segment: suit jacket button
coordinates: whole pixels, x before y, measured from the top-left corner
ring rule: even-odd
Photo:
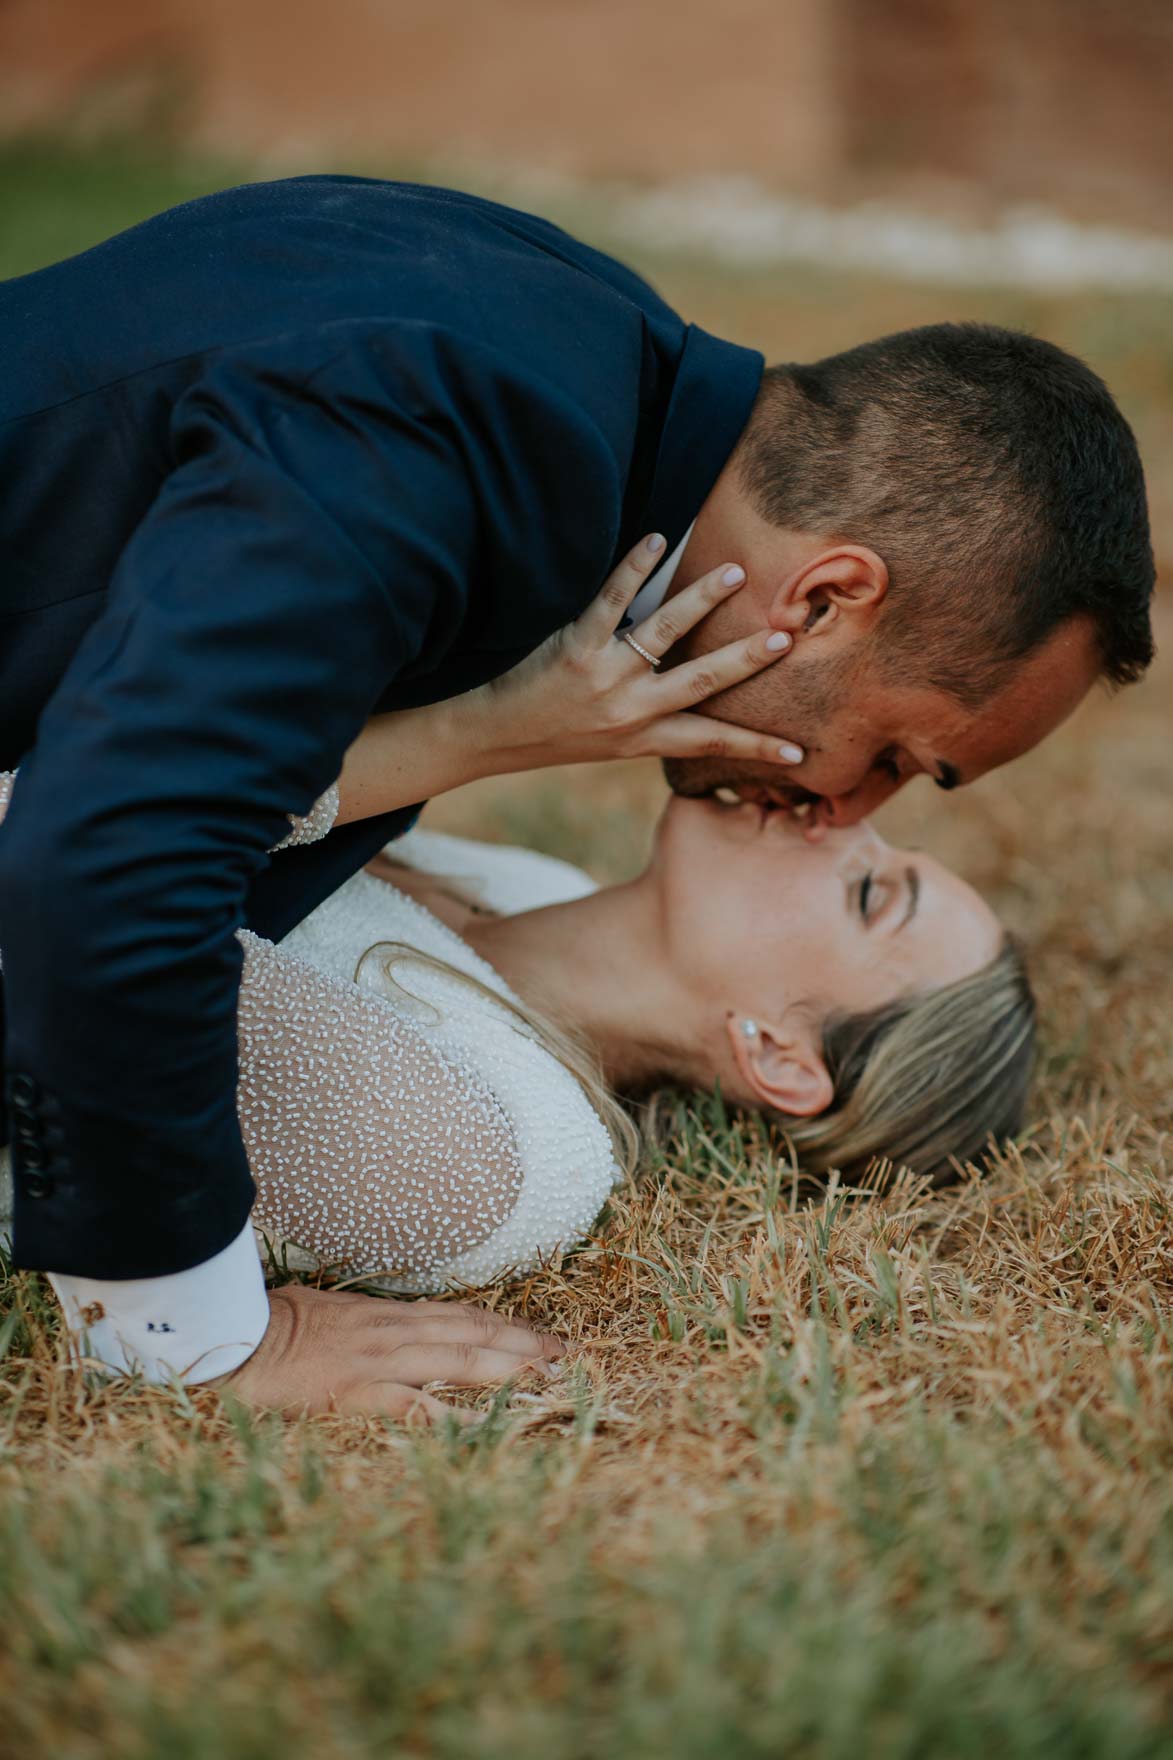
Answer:
[[[11,1101],[15,1109],[23,1110],[31,1107],[38,1097],[39,1092],[38,1085],[32,1077],[24,1073],[17,1073],[11,1079],[9,1091]]]
[[[38,1141],[21,1141],[18,1150],[18,1166],[25,1170],[41,1170],[46,1164],[46,1152],[44,1146]]]
[[[49,1195],[52,1190],[52,1181],[43,1175],[35,1174],[23,1182],[23,1188],[25,1195],[31,1198],[41,1198]]]

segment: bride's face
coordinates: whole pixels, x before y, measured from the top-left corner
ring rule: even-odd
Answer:
[[[660,821],[650,875],[658,889],[666,954],[709,1022],[735,1014],[798,1031],[795,1020],[804,1021],[811,1043],[818,1043],[818,1025],[829,1012],[867,1012],[906,993],[939,987],[975,973],[996,955],[1003,935],[994,914],[973,889],[925,853],[891,847],[867,823],[828,832],[821,842],[810,843],[788,813],[763,811],[758,805],[673,797]],[[734,1050],[738,1025],[730,1022]]]

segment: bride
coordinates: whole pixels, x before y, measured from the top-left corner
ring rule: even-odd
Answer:
[[[1019,957],[987,907],[965,883],[923,854],[891,848],[866,824],[809,841],[790,816],[748,803],[672,798],[660,821],[649,867],[630,884],[600,888],[561,861],[420,831],[409,833],[318,908],[276,948],[247,936],[240,1015],[242,1130],[258,1192],[253,1221],[325,1261],[407,1292],[486,1282],[537,1263],[582,1237],[632,1159],[633,1130],[617,1098],[667,1083],[720,1088],[732,1102],[763,1109],[783,1124],[808,1168],[860,1169],[880,1155],[938,1178],[1019,1127],[1033,1045],[1033,1004]]]
[[[564,862],[413,830],[340,888],[276,946],[241,930],[238,1113],[256,1189],[253,1225],[319,1264],[407,1293],[481,1284],[536,1265],[582,1238],[635,1158],[636,1131],[621,1100],[665,1083],[712,1088],[779,1121],[807,1168],[855,1171],[880,1155],[939,1179],[1019,1127],[1033,1052],[1034,1006],[1020,957],[978,895],[928,855],[890,848],[868,824],[835,830],[738,797],[669,800],[646,871],[627,884],[600,888]],[[686,665],[656,682],[645,664],[729,592],[714,573],[680,593],[671,610],[615,643],[615,623],[652,560],[640,547],[578,622],[489,689],[500,703],[525,704],[527,739],[518,741],[518,765],[580,759],[616,749],[615,724],[656,723],[657,751],[665,750],[664,704],[679,708],[770,662],[776,650],[711,655],[703,692]],[[401,803],[407,736],[432,740],[434,713],[460,723],[459,703],[376,718],[351,749],[338,784],[285,841],[325,836],[334,821],[379,813]],[[657,708],[634,706],[651,681]]]

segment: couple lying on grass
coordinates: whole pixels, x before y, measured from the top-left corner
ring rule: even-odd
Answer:
[[[842,826],[769,800],[769,786],[671,795],[646,870],[630,883],[599,888],[579,869],[537,854],[413,829],[387,847],[276,944],[241,930],[238,1113],[257,1195],[252,1222],[333,1270],[412,1294],[485,1283],[538,1265],[587,1234],[614,1182],[635,1172],[639,1138],[624,1100],[663,1084],[712,1087],[781,1121],[807,1167],[855,1171],[881,1155],[939,1179],[1019,1128],[1031,1067],[1036,1011],[1021,956],[978,893],[927,854],[890,847],[866,821]],[[715,570],[617,642],[615,615],[659,553],[644,541],[578,623],[496,688],[523,745],[536,747],[548,725],[555,759],[653,680],[649,662],[731,590]],[[360,811],[381,812],[388,751],[430,736],[432,710],[373,720],[351,749],[339,780],[273,851],[278,861]],[[447,1361],[448,1379],[475,1380],[511,1367],[495,1340],[471,1362]],[[671,700],[688,703],[694,690],[688,663],[662,681]],[[747,674],[765,662],[746,652],[719,653],[706,662]],[[413,1410],[441,1410],[433,1397],[412,1391]],[[1,807],[20,777],[0,776]]]
[[[765,777],[687,793],[694,761],[680,761],[647,866],[632,882],[598,888],[583,871],[535,852],[409,829],[274,945],[246,931],[238,1012],[240,1124],[257,1193],[252,1222],[333,1272],[416,1294],[490,1282],[535,1267],[587,1235],[613,1183],[635,1173],[640,1144],[628,1101],[663,1084],[713,1089],[780,1122],[807,1169],[859,1172],[880,1156],[942,1181],[1021,1127],[1034,1053],[1036,1008],[1021,954],[975,889],[925,853],[889,846],[867,820],[837,825],[834,802],[795,803]],[[733,590],[719,568],[617,642],[612,625],[663,546],[645,541],[622,564],[585,617],[497,685],[496,711],[528,751],[545,744],[553,763],[595,738],[608,716],[628,716],[660,656]],[[455,1305],[407,1310],[432,1317],[434,1343],[398,1353],[418,1374],[382,1385],[386,1411],[433,1417],[446,1408],[414,1383],[425,1378],[473,1385],[558,1356],[558,1342]],[[305,846],[357,814],[383,811],[390,752],[432,737],[432,710],[374,719],[351,748],[340,779],[273,851]],[[709,656],[707,665],[752,677],[768,660],[741,647]],[[696,697],[691,662],[663,680],[682,706]],[[307,1295],[295,1286],[276,1293],[296,1311]],[[221,1378],[248,1394],[247,1366]],[[0,809],[17,778],[0,776]]]
[[[887,338],[813,365],[779,367],[685,325],[634,275],[539,221],[444,191],[312,178],[209,197],[34,279],[0,288],[0,319],[22,369],[3,381],[0,526],[14,550],[3,674],[9,811],[0,835],[0,901],[17,1263],[47,1270],[82,1349],[110,1369],[224,1384],[258,1407],[435,1415],[430,1381],[476,1385],[560,1354],[559,1342],[473,1306],[264,1285],[250,1220],[335,1269],[417,1295],[504,1277],[580,1240],[636,1153],[625,1099],[665,1083],[708,1086],[781,1122],[806,1167],[858,1169],[880,1155],[940,1179],[1019,1127],[1030,1073],[1035,1013],[1021,959],[977,894],[924,853],[889,848],[866,816],[915,774],[951,790],[1022,754],[1064,720],[1098,678],[1128,683],[1150,662],[1152,566],[1141,467],[1129,428],[1096,375],[1052,345],[998,329],[944,325]],[[651,753],[664,758],[672,791],[646,872],[602,890],[564,863],[411,830],[421,800],[487,774]],[[67,372],[50,344],[72,337]]]

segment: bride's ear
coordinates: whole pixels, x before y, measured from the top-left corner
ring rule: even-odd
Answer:
[[[742,1084],[758,1103],[794,1117],[814,1117],[828,1109],[834,1097],[834,1085],[820,1050],[801,1028],[744,1017],[731,1013],[726,1016],[726,1029]]]

